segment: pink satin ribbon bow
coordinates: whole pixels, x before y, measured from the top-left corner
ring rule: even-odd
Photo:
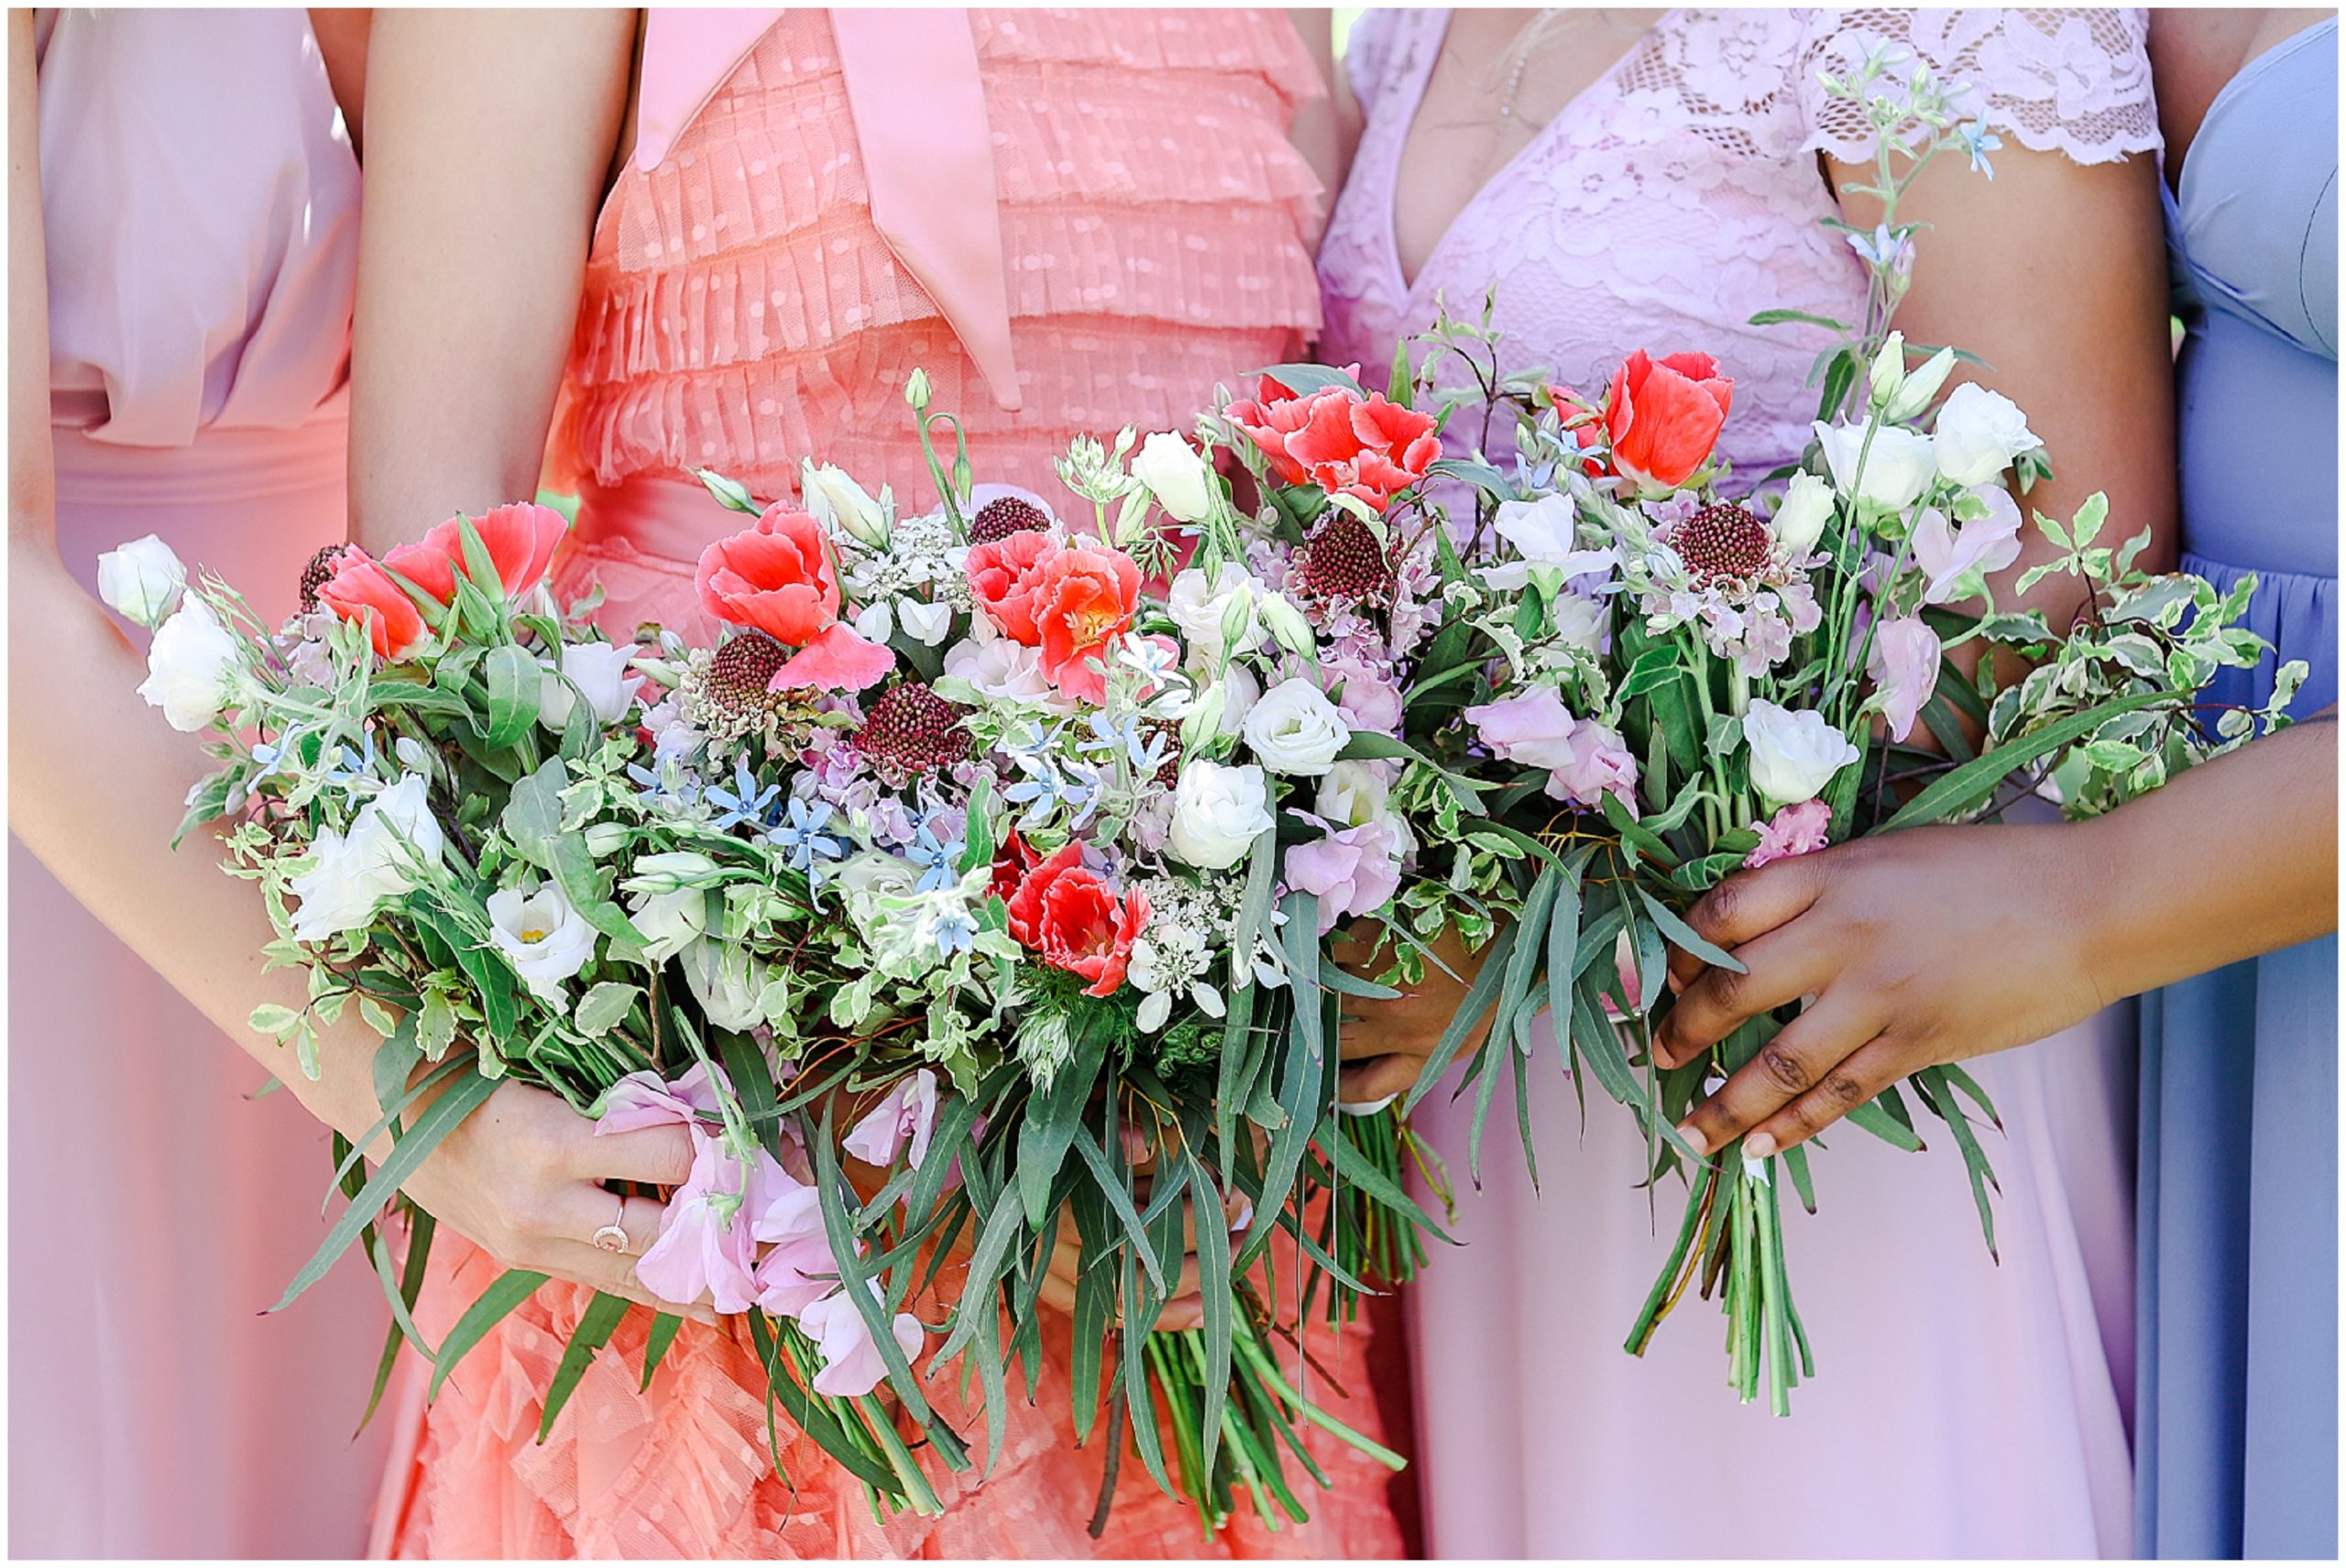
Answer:
[[[1021,402],[1011,330],[992,146],[976,52],[966,10],[839,8],[829,13],[876,227],[896,258],[929,295],[982,373],[1000,408],[1015,411]],[[783,15],[779,9],[652,9],[646,14],[633,163],[654,169],[747,53]]]

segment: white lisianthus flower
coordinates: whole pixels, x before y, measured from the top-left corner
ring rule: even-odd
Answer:
[[[664,892],[639,892],[630,897],[630,922],[643,939],[645,953],[655,962],[665,963],[707,932],[707,891],[699,888],[682,887]]]
[[[1337,762],[1321,779],[1315,801],[1315,812],[1335,828],[1359,828],[1385,814],[1390,786],[1385,763],[1374,761],[1355,760]]]
[[[148,675],[137,691],[150,706],[161,708],[173,729],[187,733],[201,732],[217,719],[234,698],[239,664],[238,641],[202,600],[190,598],[156,630],[148,653]]]
[[[868,941],[888,922],[889,912],[882,902],[891,897],[901,898],[913,893],[922,872],[913,862],[881,850],[866,850],[848,858],[832,875],[833,883],[839,891],[850,919]]]
[[[1166,609],[1180,631],[1195,667],[1209,667],[1226,654],[1246,653],[1260,646],[1265,635],[1255,613],[1255,581],[1242,565],[1225,561],[1211,584],[1202,571],[1193,567],[1178,573],[1168,588]],[[1229,635],[1233,620],[1241,628],[1234,638]]]
[[[874,550],[886,547],[892,531],[884,509],[851,477],[834,465],[817,465],[810,458],[802,461],[801,495],[807,510],[831,533],[844,533]]]
[[[1885,425],[1874,430],[1869,445],[1863,424],[1829,425],[1818,421],[1813,425],[1836,487],[1844,494],[1853,493],[1889,510],[1902,510],[1927,490],[1935,473],[1932,438],[1903,428]],[[1865,455],[1862,476],[1857,471],[1861,450]]]
[[[1531,501],[1509,500],[1499,503],[1493,530],[1515,548],[1525,561],[1555,565],[1568,578],[1612,569],[1617,558],[1610,549],[1583,549],[1577,543],[1578,515],[1573,499],[1562,493],[1550,493]]]
[[[1792,556],[1804,556],[1814,549],[1831,516],[1837,498],[1833,485],[1822,477],[1803,473],[1792,476],[1784,497],[1770,524],[1780,544]]]
[[[636,643],[616,645],[597,641],[565,644],[561,651],[558,674],[550,668],[542,680],[539,718],[548,729],[559,731],[567,725],[575,704],[573,685],[584,695],[598,725],[609,726],[626,716],[643,683],[643,676],[628,674],[630,663],[640,650]]]
[[[1317,659],[1316,640],[1309,620],[1299,607],[1282,593],[1274,591],[1259,594],[1256,599],[1256,612],[1281,647],[1289,652],[1307,659]]]
[[[1593,654],[1601,653],[1609,634],[1610,601],[1583,594],[1565,592],[1553,597],[1549,605],[1554,640],[1567,645],[1581,648]]]
[[[1218,686],[1223,696],[1218,729],[1220,734],[1235,737],[1242,734],[1244,721],[1263,695],[1260,682],[1253,671],[1244,665],[1233,663],[1225,669]]]
[[[749,1029],[764,1021],[759,1002],[768,978],[765,967],[742,948],[704,936],[685,948],[680,957],[689,990],[701,1005],[707,1022],[716,1028],[737,1031]]]
[[[1352,736],[1343,715],[1312,679],[1297,675],[1278,684],[1254,705],[1242,725],[1244,736],[1257,759],[1273,773],[1314,777],[1328,773]]]
[[[594,957],[597,931],[572,905],[557,885],[549,883],[532,893],[505,887],[487,899],[493,944],[506,955],[512,968],[540,1001],[559,1011],[567,1010],[568,999],[563,983],[577,974]]]
[[[443,832],[429,806],[427,782],[421,773],[409,773],[360,807],[346,836],[330,828],[322,830],[311,847],[312,870],[291,879],[288,887],[300,903],[291,922],[297,940],[312,943],[365,925],[380,901],[400,895],[417,885],[420,875],[439,864],[444,844]]]
[[[942,642],[952,628],[953,610],[949,604],[899,598],[895,602],[897,618],[904,630],[924,646],[934,647]]]
[[[1177,433],[1160,433],[1148,435],[1130,463],[1131,473],[1150,489],[1162,510],[1179,522],[1194,524],[1211,514],[1213,474],[1200,454]]]
[[[155,628],[178,606],[185,588],[185,570],[173,550],[157,535],[151,533],[98,556],[97,583],[100,597],[110,608],[143,627]]]
[[[634,862],[632,874],[619,885],[628,892],[663,893],[682,888],[704,888],[715,885],[721,880],[720,869],[708,855],[690,850],[674,850],[642,856]]]
[[[1842,768],[1860,760],[1861,752],[1815,709],[1788,710],[1766,700],[1756,700],[1743,719],[1743,731],[1750,751],[1750,774],[1754,787],[1769,801],[1781,806],[1815,799]]]
[[[1956,356],[1953,348],[1941,348],[1921,367],[1905,377],[1902,384],[1885,410],[1885,418],[1894,421],[1912,419],[1924,409],[1945,383],[1955,363]]]
[[[1257,765],[1227,766],[1199,758],[1184,764],[1178,777],[1168,844],[1176,857],[1200,870],[1227,870],[1245,856],[1257,837],[1273,826],[1264,771]]]
[[[2024,413],[2008,399],[1972,381],[1956,388],[1940,410],[1934,427],[1938,472],[1954,484],[1967,488],[1992,480],[2008,469],[2015,457],[2044,444],[2028,427]]]
[[[1004,636],[988,641],[966,640],[948,650],[944,658],[944,674],[965,683],[986,701],[1028,704],[1061,709],[1070,706],[1042,667],[1040,648],[1026,647]]]

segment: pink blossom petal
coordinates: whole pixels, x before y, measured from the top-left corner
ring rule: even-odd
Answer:
[[[895,654],[884,645],[869,641],[843,622],[835,622],[797,652],[775,672],[769,684],[769,690],[813,689],[826,691],[860,691],[882,680],[895,666]]]
[[[1754,870],[1774,861],[1813,852],[1827,846],[1831,809],[1822,799],[1813,799],[1781,808],[1770,821],[1758,826],[1761,842],[1747,856],[1744,865]]]
[[[799,1314],[800,1328],[817,1343],[825,1364],[813,1381],[814,1391],[831,1397],[856,1397],[872,1392],[886,1376],[886,1365],[860,1311],[841,1290],[806,1306]],[[918,1352],[924,1336],[917,1319],[908,1313],[897,1313],[891,1326],[899,1349],[909,1358]]]

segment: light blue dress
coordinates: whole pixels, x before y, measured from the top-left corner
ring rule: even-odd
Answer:
[[[2147,1558],[2337,1556],[2339,1035],[2335,937],[2194,979],[2143,998],[2140,1174],[2135,1552]],[[2312,670],[2292,709],[2301,718],[2338,699],[2337,36],[2334,19],[2295,36],[2248,65],[2218,97],[2190,148],[2167,214],[2180,311],[2189,329],[2177,370],[2184,565],[2226,589],[2250,571],[2259,579],[2248,621],[2286,659],[2305,659]],[[2272,691],[2275,662],[2224,674],[2218,700],[2261,704]],[[2179,896],[2197,871],[2187,862],[2176,868]]]

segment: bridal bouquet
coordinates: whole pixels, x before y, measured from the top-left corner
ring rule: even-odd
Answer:
[[[1390,915],[1425,937],[1453,926],[1460,898],[1503,916],[1467,998],[1409,1102],[1417,1104],[1469,1044],[1476,1047],[1455,1091],[1472,1095],[1474,1164],[1499,1073],[1522,1085],[1541,1012],[1573,1076],[1632,1109],[1647,1135],[1650,1180],[1685,1174],[1684,1216],[1627,1346],[1637,1353],[1691,1284],[1724,1301],[1732,1386],[1781,1413],[1811,1354],[1790,1289],[1780,1218],[1781,1179],[1814,1207],[1808,1149],[1750,1159],[1738,1146],[1700,1157],[1675,1127],[1719,1080],[1761,1053],[1799,1004],[1753,1021],[1699,1059],[1661,1071],[1650,1050],[1671,945],[1722,968],[1741,967],[1685,924],[1688,906],[1729,872],[1866,834],[1982,816],[2041,788],[2085,816],[2157,786],[2176,771],[2278,725],[2304,667],[2288,665],[2264,709],[2212,711],[2198,696],[2220,666],[2253,664],[2267,646],[2238,624],[2254,584],[2224,596],[2189,574],[2147,574],[2136,565],[2150,535],[2106,543],[2109,506],[2098,494],[2069,518],[2023,517],[2020,502],[2050,463],[2019,407],[1976,383],[1946,389],[1960,351],[1912,352],[1891,324],[1922,226],[1898,220],[1899,195],[1932,156],[1958,150],[1982,165],[1994,139],[1957,117],[1937,84],[1880,56],[1828,89],[1864,104],[1880,134],[1880,227],[1846,233],[1872,282],[1864,323],[1765,312],[1753,324],[1800,323],[1835,336],[1815,361],[1821,393],[1814,442],[1798,465],[1744,484],[1713,455],[1734,384],[1707,354],[1628,355],[1598,396],[1502,370],[1488,329],[1443,321],[1417,367],[1403,353],[1393,377],[1427,393],[1442,361],[1464,361],[1482,406],[1518,427],[1511,473],[1475,461],[1442,465],[1457,495],[1421,492],[1379,524],[1399,535],[1423,519],[1436,523],[1443,620],[1403,706],[1401,801],[1431,805],[1439,833],[1459,844],[1449,883],[1405,878]],[[1966,1165],[1991,1249],[1993,1176],[1975,1124],[1997,1115],[1970,1075],[1944,1064],[1851,1109],[1850,1124],[1904,1149],[1921,1149],[1913,1105],[1945,1123]],[[1994,598],[1984,580],[2016,559],[2028,526],[2057,552],[2017,581],[2073,580],[2085,607],[2074,626]],[[1436,773],[1472,779],[1485,808],[1454,810],[1425,787]],[[1381,979],[1409,984],[1422,960],[1405,949]]]
[[[745,1315],[777,1409],[869,1485],[876,1507],[938,1507],[917,1449],[957,1469],[973,1462],[930,1398],[944,1366],[981,1383],[988,1453],[999,1453],[1014,1364],[1037,1387],[1049,1263],[1073,1245],[1072,1420],[1194,1503],[1211,1530],[1244,1492],[1267,1519],[1305,1517],[1283,1454],[1322,1481],[1304,1425],[1400,1464],[1310,1401],[1307,1321],[1349,1316],[1370,1284],[1407,1278],[1432,1222],[1403,1190],[1416,1146],[1389,1108],[1336,1106],[1334,1037],[1343,997],[1396,994],[1326,960],[1339,925],[1391,908],[1406,870],[1455,890],[1398,929],[1415,946],[1442,923],[1479,944],[1495,927],[1489,853],[1450,842],[1478,786],[1402,740],[1415,672],[1453,656],[1455,582],[1428,533],[1398,540],[1383,515],[1439,467],[1432,416],[1324,383],[1305,398],[1276,378],[1209,428],[1277,450],[1277,501],[1249,514],[1196,446],[1174,434],[1077,442],[1060,466],[1073,515],[1034,495],[976,484],[960,432],[916,376],[907,392],[941,503],[917,515],[810,461],[798,504],[761,505],[713,473],[710,502],[745,515],[698,563],[702,643],[654,626],[615,646],[591,630],[596,598],[557,607],[544,579],[565,520],[532,504],[454,519],[381,559],[342,546],[312,563],[293,620],[263,626],[231,587],[136,547],[109,559],[128,606],[157,629],[145,693],[181,729],[212,732],[220,766],[191,798],[188,827],[225,817],[228,870],[255,883],[279,933],[267,956],[308,971],[308,1006],[258,1008],[252,1025],[293,1044],[312,1072],[314,1029],[353,1010],[376,1030],[380,1126],[336,1153],[349,1204],[288,1300],[356,1242],[375,1260],[395,1310],[376,1395],[403,1340],[433,1362],[433,1386],[545,1277],[510,1271],[434,1345],[412,1320],[433,1227],[411,1208],[405,1262],[393,1260],[381,1222],[418,1162],[507,1077],[545,1087],[613,1131],[671,1121],[689,1127],[696,1157],[636,1272],[660,1299]],[[545,1431],[629,1306],[606,1294],[588,1309],[543,1402]],[[1200,1295],[1199,1329],[1152,1332],[1168,1299]],[[647,1381],[680,1325],[667,1315],[649,1337]],[[1496,825],[1476,843],[1533,847]]]

